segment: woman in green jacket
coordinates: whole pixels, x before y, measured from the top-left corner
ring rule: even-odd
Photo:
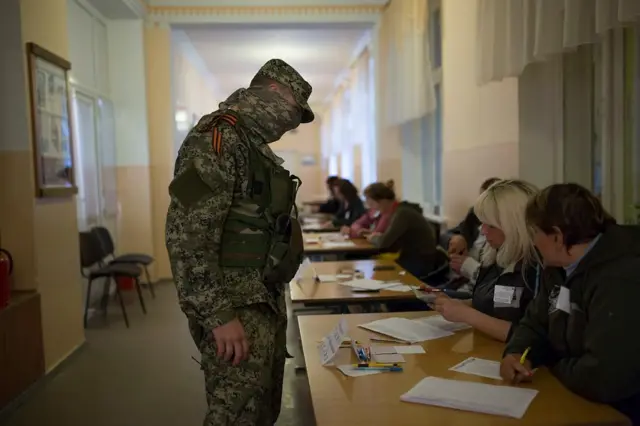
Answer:
[[[545,267],[539,293],[514,331],[507,345],[501,367],[502,378],[515,383],[532,378],[533,369],[544,365],[570,390],[590,400],[609,404],[629,417],[635,425],[640,425],[640,341],[637,334],[640,320],[640,226],[617,226],[615,221],[604,209],[599,200],[586,189],[576,184],[556,184],[545,189],[529,203],[526,212],[527,221],[534,231],[534,242],[544,260]],[[528,353],[525,363],[520,364],[522,353]]]

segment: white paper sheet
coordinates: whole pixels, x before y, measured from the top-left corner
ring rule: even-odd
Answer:
[[[364,290],[373,291],[377,290],[386,289],[397,285],[397,283],[389,283],[381,281],[370,279],[357,279],[348,281],[340,282],[340,284],[351,287],[355,290]]]
[[[370,347],[373,355],[390,354],[394,354],[398,353],[395,347],[390,345],[371,345]]]
[[[486,384],[444,379],[433,377],[427,377],[421,381],[408,392],[400,397],[402,401],[450,408],[469,411],[497,415],[521,419],[538,392],[537,390],[505,386],[490,385]]]
[[[417,319],[413,321],[423,324],[426,324],[431,326],[436,327],[442,330],[453,332],[471,328],[468,324],[464,323],[455,322],[451,322],[445,319],[440,315],[430,315],[432,316]]]
[[[450,368],[450,370],[459,372],[497,380],[502,380],[500,373],[500,362],[471,357]]]
[[[320,239],[318,238],[306,238],[304,241],[305,244],[318,244],[320,243]]]
[[[406,362],[403,356],[399,354],[395,353],[393,354],[377,354],[373,355],[373,361],[379,363],[390,363],[388,364],[397,363],[402,363]]]
[[[385,319],[379,320],[364,324],[359,325],[359,327],[383,334],[402,341],[410,343],[415,343],[449,336],[453,335],[453,333],[425,324],[420,323],[404,318],[391,317]]]
[[[354,242],[350,241],[324,241],[322,245],[326,248],[338,248],[355,247],[356,245]]]
[[[345,375],[349,377],[356,377],[372,375],[382,373],[382,370],[360,370],[355,368],[350,364],[346,365],[340,365],[336,368]]]
[[[336,355],[342,344],[347,331],[347,324],[345,318],[341,317],[336,326],[321,342],[318,347],[321,364],[326,365],[330,363]]]
[[[423,347],[418,345],[409,345],[405,346],[394,346],[396,353],[401,354],[424,354],[426,353]]]
[[[385,288],[385,290],[391,291],[402,292],[410,292],[414,289],[412,287],[407,285],[401,284],[395,284],[397,285],[390,286]]]

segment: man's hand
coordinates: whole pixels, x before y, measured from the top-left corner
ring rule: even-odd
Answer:
[[[450,268],[456,272],[456,273],[460,274],[461,269],[464,262],[467,258],[468,256],[464,255],[454,254],[450,254],[449,257],[450,259],[449,264]]]
[[[468,250],[467,243],[465,239],[460,235],[453,235],[449,242],[448,253],[451,254],[466,255]]]
[[[350,233],[350,227],[346,226],[342,226],[344,227],[341,227],[340,232],[342,235],[349,235]]]
[[[524,365],[520,363],[521,354],[509,354],[503,358],[500,368],[500,374],[503,379],[513,384],[517,384],[524,381],[530,381],[533,374],[530,361],[525,359]]]
[[[242,361],[248,359],[249,355],[249,344],[246,338],[243,326],[240,321],[236,318],[225,324],[214,329],[213,335],[217,348],[217,355],[224,358],[225,361],[231,361],[233,358],[233,365],[237,365]]]

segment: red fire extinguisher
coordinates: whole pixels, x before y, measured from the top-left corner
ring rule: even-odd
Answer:
[[[0,248],[0,310],[8,306],[10,298],[11,284],[11,276],[13,269],[13,260],[10,253],[6,250]]]

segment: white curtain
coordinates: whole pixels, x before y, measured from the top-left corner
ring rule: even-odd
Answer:
[[[388,8],[383,14],[380,25],[380,36],[381,48],[386,54],[386,81],[391,82],[392,86],[388,89],[385,104],[386,109],[385,114],[387,125],[399,125],[425,116],[435,109],[432,69],[429,51],[427,32],[428,28],[428,3],[424,0],[392,0]]]
[[[635,22],[640,19],[640,1],[636,0],[479,0],[478,18],[477,78],[480,85],[510,77],[519,76],[528,64],[537,61],[543,61],[554,55],[573,49],[580,45],[596,42],[600,36],[608,30]]]

